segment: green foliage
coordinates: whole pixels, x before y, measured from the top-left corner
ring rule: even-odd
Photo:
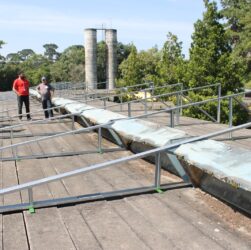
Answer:
[[[53,62],[54,61],[56,61],[59,57],[60,55],[61,54],[56,51],[58,48],[59,47],[55,44],[51,43],[52,44],[44,44],[43,46],[45,49],[44,56],[49,59],[49,60]]]
[[[117,82],[117,86],[129,86],[143,83],[149,81],[155,80],[157,75],[156,66],[159,59],[159,53],[157,49],[158,48],[153,48],[147,51],[142,51],[138,53],[136,48],[135,46],[131,48],[131,52],[127,59],[123,61],[122,62],[119,67],[119,69],[121,77]]]
[[[222,6],[223,8],[221,12],[227,20],[226,27],[229,35],[231,39],[231,44],[233,48],[233,53],[232,55],[235,61],[240,61],[245,67],[244,79],[247,83],[251,81],[251,0],[221,0]]]
[[[6,60],[7,62],[20,63],[22,60],[19,54],[20,53],[10,53],[6,56]]]
[[[177,82],[183,81],[185,69],[185,65],[184,56],[182,53],[182,43],[178,41],[178,38],[170,32],[167,35],[167,39],[161,51],[161,58],[158,62],[157,65],[158,77],[157,82],[161,84],[163,83],[172,84],[179,83]]]
[[[196,106],[192,106],[188,108],[183,109],[183,114],[191,117],[205,120],[209,120],[211,121],[209,117],[207,116],[201,111],[198,109],[200,108],[207,112],[208,113],[217,120],[217,107],[218,103],[215,101],[211,102],[209,102],[198,107]],[[244,123],[248,121],[248,114],[246,110],[237,102],[233,99],[233,125],[238,125]],[[230,122],[229,121],[229,101],[228,99],[224,99],[222,100],[221,101],[221,122],[226,123]],[[212,96],[210,97],[201,95],[199,94],[191,93],[190,92],[189,97],[194,102],[204,101],[202,100],[217,98],[217,96]],[[241,101],[241,99],[238,100]]]
[[[20,70],[24,72],[26,72],[25,73],[27,77],[30,82],[31,86],[37,85],[37,84],[41,82],[41,77],[45,75],[45,77],[46,75],[49,81],[50,79],[50,72],[49,68],[50,62],[48,59],[41,55],[37,54],[34,54],[27,58],[24,62],[23,62],[19,64]]]
[[[0,91],[8,91],[12,89],[13,82],[17,77],[20,70],[19,66],[14,64],[0,64]]]
[[[222,94],[226,94],[229,91],[238,91],[242,89],[243,85],[241,81],[242,77],[241,77],[244,70],[240,62],[232,60],[231,53],[232,49],[229,43],[229,38],[227,35],[221,22],[221,14],[217,11],[216,2],[209,3],[209,1],[204,1],[205,3],[206,10],[203,15],[203,20],[199,20],[194,24],[195,30],[192,36],[193,40],[190,51],[190,59],[186,76],[187,81],[191,87],[201,86],[214,83],[222,83]]]
[[[1,49],[3,44],[4,46],[5,42],[2,40],[0,40],[0,47]]]
[[[120,42],[118,42],[117,47],[117,61],[119,66],[123,60],[127,59],[131,52],[134,47],[134,45],[132,44],[124,44]]]
[[[20,59],[20,60],[24,61],[28,59],[30,57],[35,54],[33,50],[29,49],[24,49],[22,50],[17,53]]]
[[[84,62],[85,56],[84,47],[81,45],[73,45],[64,50],[59,59],[55,63],[51,64],[50,69],[51,78],[53,82],[63,82],[61,81],[69,82],[67,81],[74,82],[83,82],[85,74],[84,69]]]
[[[228,33],[227,34],[221,21],[222,16],[220,12],[219,13],[215,2],[209,2],[208,0],[204,0],[206,9],[203,15],[203,20],[199,20],[194,24],[195,30],[191,38],[193,39],[190,51],[190,59],[188,64],[188,68],[186,73],[186,77],[189,87],[194,87],[217,83],[221,83],[222,89],[222,95],[235,92],[239,92],[243,90],[243,85],[242,78],[245,68],[240,60],[234,60],[232,56],[232,49],[230,45]],[[241,108],[239,104],[234,104],[234,116],[233,120],[235,124],[237,124],[247,120],[247,114],[245,110]],[[204,119],[208,119],[195,107],[191,107],[184,112],[190,116]],[[217,89],[216,89],[200,95],[194,93],[193,101],[202,100],[208,97],[211,97],[217,94]],[[221,119],[224,123],[228,121],[228,106],[224,100],[222,103],[222,115]],[[216,115],[216,103],[208,103],[202,107],[211,114]]]
[[[97,79],[98,83],[105,82],[106,80],[106,58],[107,52],[106,43],[104,41],[100,41],[97,45]],[[98,86],[98,88],[106,87],[105,86],[105,85],[103,86]]]
[[[0,40],[0,50],[5,43],[3,40]],[[0,60],[4,60],[5,59],[0,53]]]

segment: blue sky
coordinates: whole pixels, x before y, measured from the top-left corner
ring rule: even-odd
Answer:
[[[6,1],[0,0],[0,40],[4,40],[7,44],[0,50],[0,54],[5,56],[9,53],[14,53],[23,49],[31,49],[38,53],[43,53],[44,49],[42,44],[51,43],[56,43],[59,47],[58,51],[61,52],[69,46],[79,44],[84,44],[84,29],[89,28],[98,28],[103,27],[117,29],[118,41],[125,44],[134,43],[139,50],[145,50],[151,48],[156,45],[161,49],[166,38],[166,35],[169,31],[178,36],[179,40],[183,42],[183,53],[187,56],[191,41],[191,35],[193,31],[193,25],[196,20],[201,19],[204,8],[203,0],[120,0],[73,0],[69,1],[49,0],[38,1],[34,0],[16,0]],[[102,39],[102,32],[98,32],[98,40]]]

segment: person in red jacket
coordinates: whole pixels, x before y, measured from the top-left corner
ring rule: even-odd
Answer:
[[[27,120],[31,120],[29,103],[29,82],[26,78],[24,74],[25,73],[20,73],[18,78],[14,81],[13,86],[13,91],[17,94],[18,108],[19,119],[21,120],[22,118],[22,109],[23,103],[25,104],[27,119]]]

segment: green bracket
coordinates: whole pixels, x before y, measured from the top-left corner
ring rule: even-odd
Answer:
[[[162,193],[164,193],[164,191],[159,188],[156,188],[155,191],[161,194]]]
[[[20,158],[16,158],[16,161],[19,162],[22,160]]]
[[[33,206],[29,206],[31,207],[28,207],[28,210],[30,214],[36,213],[35,212],[35,208]]]
[[[102,149],[98,151],[100,154],[103,154],[104,152]]]

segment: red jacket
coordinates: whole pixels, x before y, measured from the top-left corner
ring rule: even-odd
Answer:
[[[23,80],[20,78],[19,78],[15,80],[13,84],[13,89],[15,89],[18,93],[19,95],[24,96],[28,96],[29,94],[29,81],[25,79]]]

